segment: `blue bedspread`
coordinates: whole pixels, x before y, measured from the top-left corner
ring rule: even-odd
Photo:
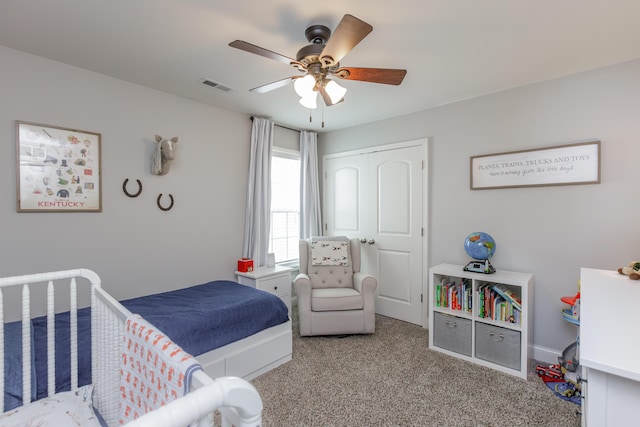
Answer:
[[[22,366],[21,321],[5,324],[5,386],[4,407],[5,411],[22,405]],[[36,400],[47,396],[48,384],[47,371],[48,367],[47,356],[47,318],[43,316],[31,320],[31,343],[32,351],[31,356],[32,400]],[[70,350],[70,314],[66,312],[55,315],[56,328],[55,340],[56,350],[55,354],[56,374],[56,392],[70,390],[71,381]],[[79,373],[78,380],[79,386],[91,383],[91,363],[90,310],[86,308],[78,310],[78,355]]]
[[[286,322],[288,318],[288,309],[282,300],[276,296],[267,292],[258,290],[229,281],[213,281],[205,284],[163,293],[126,300],[121,302],[129,310],[140,315],[167,335],[187,352],[196,356],[254,334],[267,328]]]
[[[121,301],[127,309],[142,316],[190,354],[196,356],[288,321],[288,309],[282,300],[273,294],[251,288],[229,281],[214,281],[208,283],[178,290]],[[20,321],[5,325],[5,411],[21,404],[22,377],[21,368]],[[47,395],[46,316],[32,319],[32,336],[33,342],[32,375],[35,379],[32,395],[42,398]],[[69,333],[69,313],[56,314],[56,392],[70,390]],[[90,309],[82,309],[77,311],[80,335],[78,348],[80,372],[79,385],[89,384],[91,380],[90,335]]]

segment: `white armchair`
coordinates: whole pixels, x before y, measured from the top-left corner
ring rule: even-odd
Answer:
[[[300,273],[295,279],[294,287],[297,298],[300,332],[300,336],[325,335],[366,334],[375,333],[375,299],[377,284],[376,278],[368,274],[360,272],[360,243],[358,239],[349,239],[343,236],[337,237],[317,237],[307,240],[300,240],[299,247]]]

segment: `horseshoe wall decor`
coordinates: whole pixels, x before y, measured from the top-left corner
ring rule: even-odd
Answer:
[[[163,207],[160,202],[163,194],[161,193],[160,193],[157,199],[157,204],[160,210],[161,209],[163,211],[168,211],[172,208],[174,204],[174,200],[172,194],[170,194],[168,195],[170,199],[170,205],[167,207]]]
[[[124,180],[122,188],[123,188],[123,192],[129,197],[133,198],[137,197],[141,194],[143,187],[142,189],[142,184],[140,180],[136,179],[139,188],[137,192],[135,193],[129,193],[126,187],[129,180],[128,179],[128,178]]]

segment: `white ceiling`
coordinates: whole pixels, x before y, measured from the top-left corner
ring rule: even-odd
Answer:
[[[270,118],[280,124],[301,129],[328,131],[409,113],[456,101],[640,57],[640,0],[404,0],[392,2],[379,0],[325,1],[261,0],[0,0],[0,44],[9,47],[230,110]],[[354,81],[340,81],[348,90],[344,103],[324,109],[325,128],[321,128],[322,108],[313,111],[313,122],[309,124],[309,110],[299,105],[292,84],[265,94],[249,92],[251,88],[300,73],[291,66],[229,47],[228,42],[240,39],[290,57],[306,44],[305,29],[312,24],[323,24],[333,29],[347,12],[373,25],[373,31],[340,62],[343,67],[405,68],[408,72],[401,86],[392,86]],[[225,92],[200,84],[204,77],[234,89]]]

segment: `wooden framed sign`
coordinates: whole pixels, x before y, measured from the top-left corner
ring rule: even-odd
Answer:
[[[591,141],[537,149],[515,151],[495,154],[474,156],[470,157],[470,186],[471,190],[537,186],[574,185],[579,184],[600,184],[600,141]]]
[[[17,121],[16,132],[17,150],[17,212],[101,212],[101,134],[97,133],[34,123]]]

